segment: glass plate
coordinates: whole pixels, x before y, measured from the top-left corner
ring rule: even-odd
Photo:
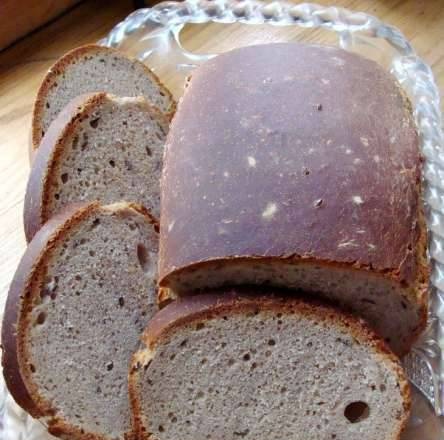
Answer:
[[[424,170],[424,195],[430,235],[429,254],[432,269],[429,323],[426,331],[412,351],[403,361],[411,381],[416,385],[413,397],[413,413],[402,440],[440,440],[444,438],[444,418],[437,415],[444,415],[444,362],[442,356],[444,349],[444,147],[439,94],[430,67],[421,60],[399,30],[369,15],[334,7],[324,7],[313,4],[295,4],[280,2],[267,3],[253,0],[240,1],[228,0],[188,0],[183,2],[164,2],[148,9],[137,10],[116,26],[100,44],[117,48],[140,59],[156,72],[177,98],[181,96],[184,84],[193,69],[218,53],[245,45],[281,41],[301,41],[335,45],[375,60],[394,75],[411,98],[425,159]],[[0,377],[0,438],[7,440],[46,440],[54,438],[46,433],[44,426],[19,409],[8,394]],[[243,31],[231,36],[234,29],[241,26]]]

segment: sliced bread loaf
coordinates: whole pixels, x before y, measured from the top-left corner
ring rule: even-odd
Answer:
[[[427,308],[428,267],[425,255],[427,236],[421,197],[421,159],[416,128],[409,101],[393,77],[374,62],[337,48],[321,46],[284,43],[245,47],[219,55],[206,63],[194,72],[173,121],[168,135],[162,181],[162,203],[159,275],[160,285],[180,295],[204,289],[236,284],[269,284],[320,294],[365,317],[399,354],[405,353],[426,324]]]
[[[155,311],[156,272],[158,237],[153,218],[133,204],[124,203],[102,206],[96,202],[77,207],[70,207],[50,219],[35,236],[22,258],[10,288],[3,320],[2,337],[4,377],[9,390],[17,403],[34,417],[42,420],[54,435],[72,439],[105,440],[123,440],[130,429],[130,419],[127,380],[130,357],[138,347],[140,334]]]
[[[70,100],[81,94],[103,91],[117,95],[130,97],[143,96],[155,106],[170,117],[175,111],[175,103],[171,94],[160,82],[156,75],[146,66],[138,60],[129,58],[117,50],[96,45],[87,45],[72,50],[59,59],[50,69],[44,79],[38,92],[33,111],[32,128],[32,143],[33,149],[37,149],[50,124]]]
[[[398,361],[381,340],[361,322],[321,305],[312,305],[299,300],[271,296],[248,296],[238,291],[224,291],[223,294],[198,295],[173,302],[158,313],[151,321],[143,337],[145,347],[134,355],[129,382],[135,430],[142,440],[232,440],[238,438],[257,440],[335,440],[397,440],[409,415],[410,401],[409,385]]]
[[[68,204],[74,202],[99,200],[103,203],[111,203],[121,200],[138,203],[150,211],[155,217],[159,219],[160,203],[160,180],[165,139],[169,123],[168,119],[142,97],[122,98],[101,92],[89,95],[83,95],[74,99],[60,112],[47,131],[36,154],[33,162],[25,196],[24,215],[25,234],[29,241],[42,225],[55,213]]]

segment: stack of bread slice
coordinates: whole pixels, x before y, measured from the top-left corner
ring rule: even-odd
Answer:
[[[410,103],[395,80],[375,63],[337,48],[296,44],[270,44],[234,50],[212,59],[194,73],[170,125],[176,107],[171,94],[145,65],[112,49],[90,45],[73,50],[57,62],[44,79],[34,108],[31,171],[25,199],[24,223],[28,246],[11,285],[2,325],[3,366],[6,383],[16,402],[58,437],[86,440],[262,440],[287,438],[297,440],[398,440],[410,411],[410,388],[398,358],[408,352],[425,325],[427,309],[426,231],[421,196],[421,158]]]

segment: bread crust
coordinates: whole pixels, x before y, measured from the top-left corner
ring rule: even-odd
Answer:
[[[31,145],[31,152],[39,147],[42,137],[42,114],[46,100],[46,95],[56,81],[59,75],[64,72],[65,68],[70,64],[79,59],[86,54],[96,54],[103,52],[114,54],[120,57],[125,57],[142,66],[147,76],[151,78],[158,87],[171,101],[171,107],[166,115],[170,120],[175,112],[176,104],[171,93],[162,83],[155,73],[150,70],[146,65],[135,58],[126,56],[121,52],[115,49],[93,44],[88,44],[71,50],[55,62],[55,63],[48,71],[41,84],[34,104],[32,116]],[[32,162],[32,153],[30,153],[30,159]]]
[[[179,277],[186,279],[187,272],[217,262],[228,267],[231,263],[278,262],[296,264],[308,262],[328,268],[341,267],[383,277],[398,285],[419,312],[418,328],[412,336],[412,342],[426,325],[429,266],[424,256],[427,238],[421,194],[421,158],[417,131],[408,98],[391,75],[374,62],[337,48],[322,46],[286,43],[246,47],[222,54],[206,63],[193,74],[168,133],[161,187],[162,204],[159,267],[159,286],[176,290],[181,295]],[[168,299],[168,290],[162,290],[162,300]]]
[[[129,390],[133,419],[134,430],[140,440],[151,440],[149,434],[141,421],[141,407],[137,391],[138,373],[154,355],[158,345],[169,338],[176,331],[183,327],[228,314],[246,314],[261,311],[269,311],[285,313],[296,313],[327,325],[337,327],[352,335],[358,342],[376,353],[398,378],[404,408],[399,431],[393,438],[383,440],[398,440],[407,423],[411,407],[411,392],[409,383],[398,358],[391,351],[383,340],[372,331],[364,321],[322,303],[305,298],[297,298],[277,289],[236,288],[232,289],[217,290],[194,296],[181,298],[171,303],[157,313],[150,322],[141,339],[145,347],[133,356],[129,376]]]
[[[135,204],[123,203],[102,206],[99,202],[71,204],[54,216],[38,231],[28,246],[20,262],[11,284],[6,303],[2,327],[2,362],[4,378],[8,389],[16,402],[20,406],[32,416],[43,420],[47,426],[50,433],[56,436],[85,440],[107,440],[106,437],[85,433],[68,423],[57,414],[57,410],[40,395],[38,388],[26,372],[25,366],[28,358],[25,333],[35,297],[38,293],[38,285],[39,275],[46,261],[52,250],[63,237],[74,227],[86,218],[96,212],[103,210],[123,213],[129,210],[145,215],[151,224],[155,224],[155,219],[146,213],[145,209]]]
[[[117,101],[121,98],[102,92],[79,95],[70,101],[51,124],[42,140],[39,148],[33,152],[33,161],[25,195],[23,219],[26,239],[29,243],[34,235],[49,218],[48,207],[50,190],[53,179],[53,170],[57,167],[67,142],[70,139],[84,119],[92,113],[106,101]],[[151,106],[143,97],[129,98],[145,107],[152,115],[164,124],[168,124],[168,118],[155,107]]]

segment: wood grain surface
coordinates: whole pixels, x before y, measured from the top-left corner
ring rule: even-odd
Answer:
[[[33,100],[43,75],[56,59],[72,48],[88,42],[93,42],[104,36],[113,26],[132,11],[132,1],[126,0],[109,2],[105,0],[91,0],[80,4],[60,19],[0,53],[0,143],[1,147],[0,164],[1,185],[0,190],[0,241],[1,245],[0,260],[0,309],[2,309],[8,286],[25,246],[22,222],[23,199],[29,167],[27,149]],[[417,51],[432,67],[441,91],[444,87],[444,4],[442,0],[417,1],[381,0],[339,0],[335,2],[321,1],[317,2],[326,5],[337,5],[373,14],[385,21],[400,28],[410,40]],[[214,46],[214,35],[217,30],[217,50],[258,41],[282,41],[306,37],[306,30],[271,27],[259,27],[253,32],[246,32],[244,27],[227,30],[215,25],[198,27],[190,25],[183,34],[184,45],[193,51],[204,51],[208,49],[210,38]],[[313,41],[327,42],[322,33],[311,31],[309,39]],[[175,88],[175,84],[168,79],[168,72],[164,72],[167,84]]]
[[[33,0],[2,0],[0,3],[0,50],[32,31],[49,22],[49,21],[81,0],[41,0],[37,1]]]

